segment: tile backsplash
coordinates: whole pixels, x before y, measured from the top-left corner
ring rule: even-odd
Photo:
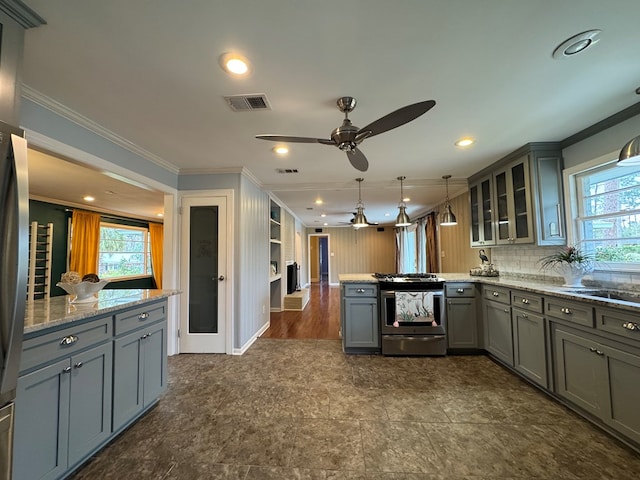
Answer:
[[[562,283],[562,277],[552,270],[545,270],[540,267],[539,259],[558,250],[558,246],[546,247],[541,247],[530,245],[515,245],[511,246],[502,246],[491,249],[491,261],[503,276],[522,277],[534,278],[543,281],[558,283]],[[591,274],[585,276],[583,282],[587,286],[617,288],[625,290],[640,290],[640,273],[624,272],[596,271]]]

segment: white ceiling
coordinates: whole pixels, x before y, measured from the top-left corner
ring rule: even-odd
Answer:
[[[467,177],[529,141],[559,141],[639,101],[634,91],[640,84],[640,62],[638,58],[640,3],[636,0],[397,0],[228,0],[141,1],[103,0],[25,0],[48,24],[26,32],[23,83],[80,114],[178,168],[181,173],[222,171],[243,166],[250,171],[265,190],[271,191],[309,226],[347,222],[357,200],[357,177],[364,177],[362,195],[369,220],[385,223],[396,215],[399,196],[398,175],[405,175],[410,215],[426,212],[445,197],[442,176],[451,173],[450,196],[464,190]],[[433,98],[437,106],[415,121],[364,141],[360,147],[369,159],[370,169],[361,176],[337,148],[316,144],[290,144],[290,155],[279,159],[272,152],[273,143],[253,138],[264,133],[329,138],[331,130],[341,124],[342,116],[334,104],[338,96],[354,96],[359,103],[349,118],[360,127],[400,107]],[[551,58],[554,48],[572,35],[594,28],[602,29],[601,41],[578,56],[559,60]],[[272,110],[233,113],[225,103],[223,95],[266,93]],[[240,52],[252,62],[252,73],[245,79],[231,78],[218,66],[219,55],[229,51]],[[467,134],[478,139],[475,146],[465,149],[454,147],[454,141]],[[299,169],[297,174],[277,174],[276,168]],[[317,197],[325,200],[322,206],[313,205]]]

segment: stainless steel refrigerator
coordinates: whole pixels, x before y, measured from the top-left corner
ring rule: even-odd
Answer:
[[[9,480],[11,476],[14,404],[22,343],[27,282],[28,242],[28,183],[26,142],[20,129],[0,122],[0,480]]]

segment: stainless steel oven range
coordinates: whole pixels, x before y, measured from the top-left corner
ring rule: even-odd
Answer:
[[[374,275],[379,281],[381,342],[383,355],[446,355],[447,346],[446,333],[446,316],[444,298],[444,280],[433,274],[391,274],[378,273]]]

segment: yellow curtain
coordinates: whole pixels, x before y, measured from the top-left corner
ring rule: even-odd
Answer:
[[[163,253],[163,224],[149,223],[149,229],[151,245],[151,258],[154,281],[158,289],[162,288]]]
[[[70,262],[70,270],[77,272],[82,276],[91,273],[97,273],[98,265],[98,257],[100,237],[100,215],[96,213],[74,210],[72,217],[72,236]]]

